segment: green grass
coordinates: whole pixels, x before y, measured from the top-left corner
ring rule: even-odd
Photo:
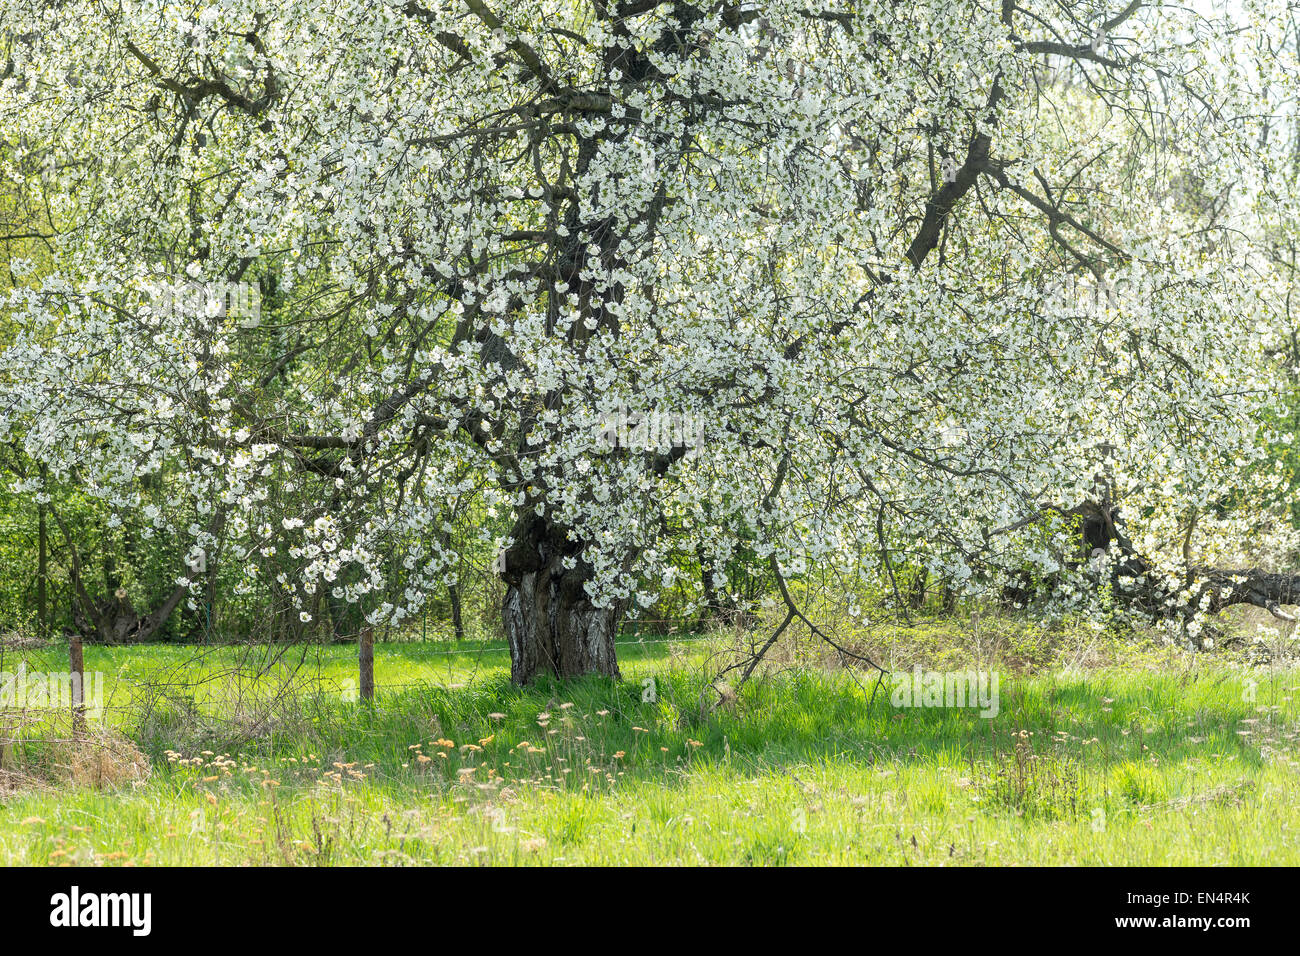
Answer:
[[[624,681],[542,682],[526,691],[510,686],[503,652],[404,644],[378,645],[376,704],[348,703],[338,689],[352,673],[355,648],[313,648],[301,681],[272,708],[259,693],[229,694],[233,650],[214,651],[197,667],[185,664],[193,648],[90,649],[86,666],[112,674],[107,717],[132,736],[153,762],[149,780],[110,788],[50,784],[0,794],[0,864],[319,864],[377,863],[544,864],[1300,864],[1300,787],[1295,670],[1245,671],[1206,659],[1002,677],[1000,714],[991,720],[961,709],[897,709],[844,673],[808,668],[753,680],[734,703],[714,709],[704,646],[665,643],[621,648]],[[159,697],[140,709],[141,687],[166,675],[210,679]],[[49,781],[58,780],[59,754],[32,742],[22,756]],[[281,661],[249,687],[285,689]],[[229,719],[236,704],[251,709],[243,723]]]

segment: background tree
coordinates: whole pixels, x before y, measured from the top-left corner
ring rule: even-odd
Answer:
[[[1223,493],[1260,452],[1255,417],[1272,375],[1260,328],[1272,328],[1276,274],[1237,227],[1259,191],[1249,180],[1234,198],[1173,205],[1170,182],[1204,167],[1204,155],[1163,152],[1166,143],[1208,136],[1252,162],[1258,150],[1260,84],[1218,57],[1242,36],[1177,7],[932,0],[921,4],[796,2],[349,2],[308,10],[288,0],[244,0],[206,9],[7,0],[9,67],[0,132],[11,149],[6,176],[50,205],[50,267],[12,292],[0,431],[59,481],[82,486],[112,517],[141,516],[156,533],[186,539],[189,565],[218,554],[237,594],[273,594],[305,624],[327,614],[336,633],[379,621],[400,625],[453,582],[461,545],[497,548],[514,678],[618,672],[613,640],[622,615],[674,584],[680,555],[694,555],[720,591],[734,562],[768,576],[796,616],[785,579],[822,565],[892,579],[911,561],[959,587],[1033,569],[1063,578],[1055,593],[1085,598],[1049,507],[1094,496],[1101,472],[1111,493],[1173,512]],[[484,516],[475,542],[449,538],[447,511]],[[37,179],[19,168],[30,147],[59,158]],[[1059,292],[1080,281],[1105,290],[1100,308]]]

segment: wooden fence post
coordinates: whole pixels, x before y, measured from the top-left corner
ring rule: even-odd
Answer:
[[[85,731],[85,686],[84,661],[82,640],[79,633],[72,633],[70,640],[70,672],[72,715],[72,730],[74,739],[80,736]]]
[[[373,629],[367,625],[361,632],[359,642],[360,698],[365,701],[373,701],[374,695],[374,656]]]

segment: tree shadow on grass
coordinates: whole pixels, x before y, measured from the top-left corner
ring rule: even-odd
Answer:
[[[734,704],[715,708],[704,674],[684,667],[664,667],[663,654],[642,661],[656,674],[651,686],[635,667],[630,679],[541,680],[529,688],[513,687],[505,674],[492,674],[462,686],[423,686],[382,697],[375,703],[326,708],[301,736],[282,735],[277,745],[372,766],[372,775],[399,789],[427,790],[494,780],[586,791],[642,780],[677,786],[692,769],[724,765],[753,775],[830,760],[864,767],[1005,767],[1025,759],[1052,760],[1096,771],[1155,759],[1164,765],[1229,760],[1257,768],[1262,760],[1258,739],[1296,719],[1289,702],[1280,715],[1260,717],[1259,702],[1283,696],[1296,675],[1279,675],[1276,687],[1260,685],[1252,702],[1239,681],[1217,676],[1190,679],[1172,675],[1107,673],[1010,681],[1000,686],[998,715],[982,718],[977,708],[893,706],[887,686],[871,700],[871,684],[860,685],[842,675],[798,672],[752,681]]]

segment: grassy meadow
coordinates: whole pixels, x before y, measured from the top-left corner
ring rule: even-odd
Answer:
[[[1044,642],[1033,628],[1012,628],[990,642],[963,622],[932,622],[875,649],[887,667],[910,668],[901,649],[922,649],[928,667],[993,666],[1001,673],[999,714],[986,720],[974,708],[894,707],[887,683],[873,697],[874,676],[794,648],[735,693],[712,688],[723,639],[655,639],[619,647],[624,677],[512,687],[502,647],[382,642],[376,646],[377,698],[372,705],[354,700],[355,646],[219,649],[166,646],[87,648],[86,671],[105,673],[105,709],[77,750],[40,722],[26,725],[0,779],[0,865],[596,864],[1211,865],[1300,864],[1300,773],[1296,692],[1300,669],[1166,649],[1120,647],[1082,656]],[[28,668],[57,667],[58,647],[27,652]]]

